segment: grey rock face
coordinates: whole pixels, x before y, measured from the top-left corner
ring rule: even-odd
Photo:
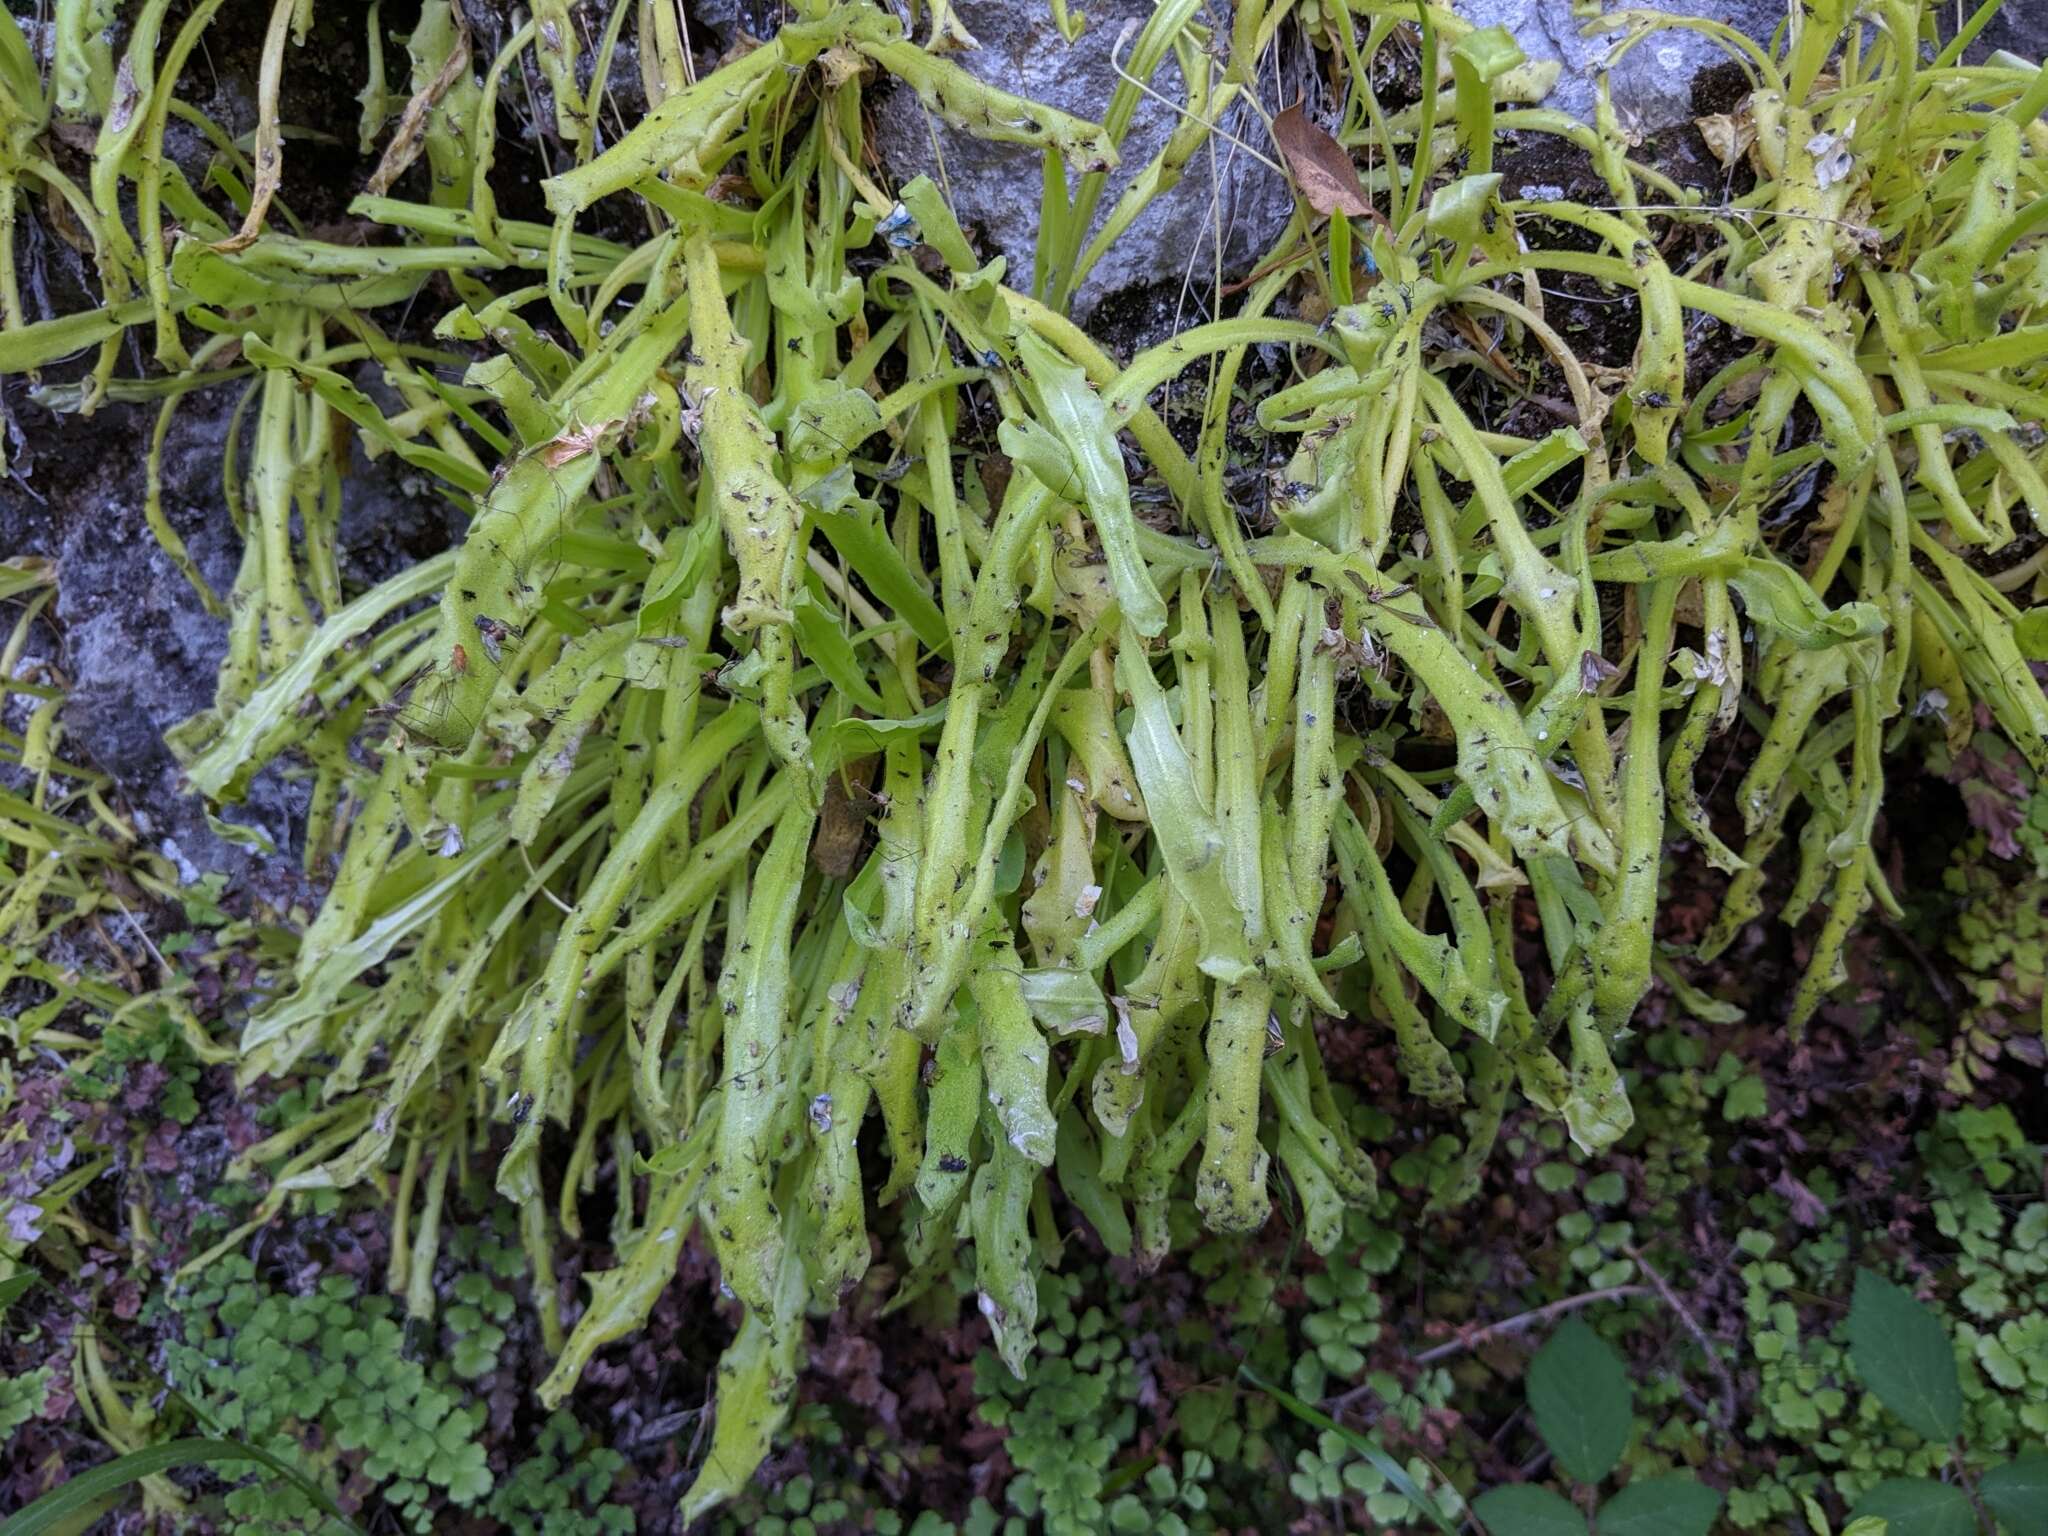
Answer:
[[[170,859],[186,880],[218,870],[273,897],[289,895],[298,878],[293,848],[305,809],[306,789],[272,767],[257,776],[246,802],[228,810],[226,819],[258,829],[279,849],[274,860],[214,834],[197,797],[187,792],[161,733],[211,704],[227,632],[157,546],[144,521],[145,457],[156,414],[152,407],[108,405],[90,419],[44,412],[9,387],[7,400],[31,449],[11,466],[22,477],[0,482],[0,544],[10,553],[47,555],[58,562],[58,588],[48,640],[71,687],[63,714],[65,751],[110,775],[149,845]],[[225,597],[232,587],[240,551],[221,493],[221,448],[239,391],[231,386],[198,392],[183,401],[166,442],[163,461],[165,512],[215,592]],[[393,461],[359,461],[344,479],[343,574],[353,589],[369,584],[446,545],[452,530],[442,510],[408,483]]]
[[[1979,60],[1996,50],[2007,50],[2029,61],[2039,61],[2048,56],[2048,7],[2039,0],[2006,0],[2005,4],[1987,25],[1966,55],[1973,60]]]
[[[1083,317],[1107,294],[1191,278],[1198,284],[1213,275],[1219,227],[1225,278],[1243,275],[1271,247],[1293,210],[1291,192],[1275,171],[1218,137],[1213,165],[1207,148],[1196,153],[1179,185],[1157,199],[1094,268],[1075,298],[1074,311]],[[1029,290],[1038,232],[1041,173],[1039,152],[1027,147],[986,142],[950,128],[927,112],[913,92],[898,88],[877,106],[877,148],[899,182],[927,172],[950,192],[956,215],[1008,258],[1011,285]],[[1089,0],[1087,29],[1072,46],[1060,35],[1043,0],[961,0],[954,12],[982,46],[950,57],[982,79],[1083,118],[1099,121],[1119,81],[1110,57],[1126,21],[1150,16],[1151,0]],[[1098,208],[1098,219],[1109,212],[1123,188],[1160,150],[1176,123],[1173,109],[1154,98],[1142,99]],[[1148,85],[1176,103],[1185,95],[1179,70],[1170,58]],[[1266,134],[1254,116],[1232,113],[1223,129],[1263,148]],[[934,136],[943,159],[943,181],[933,146]]]
[[[1220,224],[1224,277],[1241,276],[1272,246],[1293,208],[1288,188],[1275,172],[1219,137],[1215,163],[1202,151],[1176,189],[1160,198],[1090,274],[1073,305],[1082,317],[1110,294],[1207,275],[1215,265],[1215,230]],[[883,98],[876,112],[878,149],[894,177],[941,174],[958,216],[1008,257],[1013,285],[1029,287],[1039,227],[1039,157],[1027,147],[987,143],[938,122],[907,89]],[[960,0],[954,12],[983,46],[953,56],[964,68],[1004,88],[1085,118],[1099,119],[1119,81],[1110,54],[1126,21],[1150,15],[1151,0],[1103,0],[1087,7],[1089,27],[1071,46],[1059,35],[1043,0]],[[1556,60],[1562,72],[1546,104],[1590,121],[1597,74],[1614,34],[1583,35],[1571,0],[1458,0],[1458,10],[1477,25],[1505,25],[1532,61]],[[1627,122],[1652,131],[1690,119],[1693,76],[1729,56],[1704,36],[1675,27],[1634,47],[1610,76],[1613,99]],[[1106,213],[1123,187],[1162,145],[1173,126],[1173,109],[1149,96],[1141,104],[1098,213]],[[1753,38],[1767,40],[1786,15],[1784,0],[1667,0],[1669,9],[1729,23]],[[700,19],[724,35],[735,25],[774,24],[733,0],[709,0],[694,7]],[[1263,147],[1267,135],[1247,110],[1223,124],[1227,132]],[[1179,100],[1184,86],[1171,59],[1148,84],[1168,99]]]
[[[58,588],[51,615],[57,663],[72,686],[62,714],[67,753],[111,775],[146,842],[173,862],[186,880],[216,869],[240,876],[250,865],[248,852],[213,835],[197,802],[178,793],[179,773],[160,732],[211,702],[214,676],[226,643],[226,625],[207,614],[184,578],[160,552],[143,519],[144,461],[155,412],[140,406],[107,405],[91,419],[45,413],[10,399],[31,449],[22,477],[0,487],[0,535],[11,552],[41,554],[58,562]],[[166,506],[210,584],[223,593],[232,585],[237,552],[232,527],[220,506],[220,453],[233,391],[216,391],[227,399],[216,409],[203,393],[185,402],[165,455]],[[290,807],[270,784],[241,818],[284,845]]]
[[[1571,0],[1455,0],[1458,13],[1480,26],[1505,26],[1532,62],[1554,59],[1562,65],[1559,79],[1545,105],[1592,120],[1598,69],[1617,33],[1581,34],[1586,20],[1575,14]],[[1688,29],[1671,28],[1634,46],[1611,73],[1610,91],[1619,115],[1646,130],[1665,128],[1692,118],[1691,83],[1699,70],[1724,62],[1730,54],[1709,39]],[[1657,0],[1659,9],[1728,23],[1743,34],[1767,45],[1774,30],[1787,18],[1786,0]]]

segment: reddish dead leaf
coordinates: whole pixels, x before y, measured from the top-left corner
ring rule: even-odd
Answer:
[[[1782,1170],[1772,1186],[1772,1190],[1787,1200],[1792,1215],[1796,1221],[1810,1228],[1817,1228],[1825,1222],[1829,1214],[1829,1207],[1809,1188],[1788,1170]]]
[[[539,448],[538,453],[543,464],[550,469],[556,469],[599,448],[624,425],[624,417],[589,425],[575,425]]]
[[[1305,200],[1319,213],[1364,217],[1375,215],[1347,151],[1327,132],[1307,120],[1298,102],[1273,118],[1272,133],[1290,173]]]
[[[878,759],[870,756],[844,765],[826,784],[818,819],[818,825],[811,851],[812,861],[820,871],[836,879],[850,876],[866,835],[866,816],[859,803],[868,797]]]

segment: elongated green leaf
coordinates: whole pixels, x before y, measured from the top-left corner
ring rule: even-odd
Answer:
[[[275,304],[301,305],[322,310],[372,309],[407,300],[432,275],[425,270],[372,273],[346,280],[314,280],[289,267],[265,267],[220,254],[205,242],[188,238],[180,242],[170,268],[178,289],[199,302],[225,309],[240,309]],[[478,264],[495,267],[499,263],[478,251]]]
[[[742,1491],[769,1450],[793,1400],[802,1341],[803,1272],[798,1243],[784,1242],[772,1309],[749,1309],[719,1364],[715,1422],[710,1447],[681,1503],[681,1517],[686,1526]]]
[[[591,1302],[539,1392],[542,1403],[552,1408],[571,1392],[594,1350],[641,1327],[672,1276],[693,1216],[691,1208],[700,1193],[716,1117],[706,1114],[687,1142],[662,1149],[672,1160],[674,1171],[662,1174],[669,1182],[651,1201],[647,1223],[618,1267],[585,1275],[591,1290]]]
[[[1238,1373],[1246,1381],[1275,1400],[1294,1417],[1322,1431],[1337,1435],[1345,1445],[1372,1465],[1396,1492],[1413,1504],[1445,1536],[1455,1536],[1459,1528],[1435,1497],[1421,1487],[1398,1461],[1367,1437],[1336,1422],[1319,1409],[1262,1378],[1250,1365],[1241,1365]],[[1586,1524],[1581,1520],[1575,1529],[1577,1536],[1583,1536]]]
[[[1723,1499],[1719,1492],[1685,1476],[1638,1478],[1601,1506],[1596,1517],[1599,1536],[1709,1536]]]
[[[576,213],[609,194],[643,181],[652,183],[665,172],[672,182],[695,190],[709,182],[722,158],[725,145],[754,101],[783,74],[791,28],[699,82],[666,98],[616,143],[594,159],[543,182],[542,191],[551,212]]]
[[[274,676],[232,717],[216,741],[186,771],[190,783],[211,801],[240,800],[250,776],[274,754],[325,662],[391,612],[442,586],[454,568],[455,556],[445,552],[421,563],[375,588],[327,618],[288,666]]]
[[[426,470],[462,490],[476,495],[489,490],[493,481],[487,473],[438,447],[417,441],[394,430],[382,411],[348,380],[332,370],[315,366],[286,355],[251,333],[243,339],[244,356],[266,368],[285,368],[310,384],[323,400],[377,442],[405,461]]]
[[[1055,1157],[1061,1184],[1082,1214],[1090,1221],[1107,1251],[1122,1258],[1131,1252],[1132,1234],[1122,1199],[1101,1182],[1099,1152],[1090,1132],[1084,1128],[1079,1111],[1071,1108],[1058,1121]]]
[[[1857,1503],[1851,1515],[1852,1521],[1876,1517],[1887,1521],[1887,1536],[1977,1536],[1977,1523],[1968,1496],[1957,1487],[1922,1479],[1889,1479],[1868,1491]]]
[[[1165,631],[1168,610],[1140,554],[1128,482],[1116,440],[1115,422],[1081,368],[1071,363],[1028,329],[1020,327],[1015,335],[1018,350],[1048,418],[1051,432],[1072,462],[1080,494],[1097,529],[1123,618],[1148,639]],[[1068,494],[1060,483],[1047,485],[1055,495]]]
[[[238,1462],[257,1463],[304,1489],[309,1486],[295,1470],[266,1451],[217,1439],[185,1438],[143,1448],[77,1475],[0,1524],[0,1536],[44,1536],[106,1495],[160,1473],[197,1466]],[[321,1498],[335,1520],[339,1515]],[[344,1529],[355,1530],[355,1526],[341,1520]]]
[[[325,1015],[346,986],[368,969],[382,963],[397,945],[424,926],[485,869],[506,842],[507,832],[503,822],[495,822],[438,876],[368,924],[361,933],[323,958],[299,989],[248,1021],[243,1030],[242,1047],[245,1054]]]
[[[1106,171],[1117,165],[1116,149],[1104,127],[991,86],[955,63],[903,38],[890,40],[855,38],[856,46],[916,91],[925,106],[952,125],[980,138],[1056,149],[1084,173]]]
[[[2048,326],[2036,326],[2017,329],[1983,341],[1954,345],[1927,353],[1920,360],[1925,368],[1978,374],[2037,361],[2048,355]]]
[[[1245,937],[1227,885],[1222,830],[1198,792],[1191,765],[1172,720],[1168,705],[1135,636],[1127,633],[1116,664],[1119,680],[1132,699],[1135,713],[1127,744],[1151,822],[1172,882],[1195,913],[1203,938],[1202,972],[1227,982],[1240,978],[1252,968]]]
[[[1613,1349],[1582,1321],[1572,1317],[1557,1330],[1531,1363],[1527,1380],[1528,1400],[1537,1428],[1562,1470],[1579,1482],[1596,1483],[1615,1467],[1627,1446],[1632,1426],[1632,1394],[1625,1368]]]
[[[0,88],[9,99],[8,106],[18,125],[17,132],[38,133],[46,123],[48,110],[33,53],[21,29],[21,23],[9,12],[0,12]]]
[[[852,512],[812,512],[811,521],[881,602],[906,623],[928,649],[944,655],[951,647],[943,613],[921,586],[900,553],[871,521]],[[871,503],[860,503],[856,506],[872,510]]]
[[[80,311],[0,332],[0,376],[20,375],[94,345],[122,330],[150,318],[153,311],[147,297],[100,309]],[[175,295],[180,306],[191,303],[190,296],[182,293]]]
[[[1533,1485],[1517,1485],[1489,1490],[1474,1501],[1473,1508],[1491,1536],[1586,1536],[1588,1529],[1585,1517],[1560,1495],[1550,1489]]]
[[[1946,1443],[1961,1432],[1962,1399],[1952,1343],[1937,1316],[1905,1290],[1867,1269],[1858,1269],[1848,1324],[1851,1361],[1858,1375],[1896,1417],[1929,1440]]]
[[[0,601],[40,587],[54,586],[57,579],[57,562],[41,556],[20,555],[0,560]]]

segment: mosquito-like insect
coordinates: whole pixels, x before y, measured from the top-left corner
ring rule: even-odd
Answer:
[[[387,703],[371,711],[373,716],[389,717],[412,738],[428,742],[439,741],[451,716],[462,726],[465,739],[475,735],[478,721],[456,701],[460,685],[478,663],[465,645],[456,642],[442,662],[431,661],[423,666],[404,690]],[[502,640],[508,635],[516,639],[518,630],[480,616],[477,622],[485,664],[494,675],[502,666]]]
[[[508,641],[517,643],[523,636],[523,629],[479,612],[475,617],[473,623],[485,653],[494,666],[502,666],[504,645]]]
[[[408,737],[430,742],[436,739],[452,713],[470,735],[474,733],[474,723],[455,700],[457,670],[452,662],[447,668],[432,664],[425,667],[401,693],[370,711],[372,717],[390,718]]]
[[[517,609],[530,606],[536,593],[544,592],[552,582],[562,563],[563,535],[567,511],[567,494],[550,476],[554,504],[541,538],[520,538],[524,550],[517,560],[495,539],[485,539],[485,544],[498,559],[510,567],[511,580],[502,592],[505,600]],[[464,591],[464,598],[473,600],[472,594]]]
[[[1364,576],[1355,570],[1347,568],[1344,573],[1359,589],[1368,602],[1388,615],[1425,629],[1436,629],[1435,622],[1425,613],[1409,612],[1390,606],[1393,600],[1413,590],[1411,583],[1398,583],[1390,587],[1380,587],[1368,582]]]

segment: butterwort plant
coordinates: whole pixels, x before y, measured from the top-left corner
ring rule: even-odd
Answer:
[[[1555,1117],[1587,1154],[1631,1134],[1627,1030],[1650,983],[1666,841],[1683,836],[1730,878],[1696,955],[1725,951],[1790,862],[1786,918],[1813,930],[1785,1023],[1801,1029],[1841,979],[1844,943],[1870,906],[1901,910],[1870,845],[1894,740],[1983,718],[2048,771],[2043,626],[1986,562],[2048,509],[2037,430],[2048,388],[2042,71],[1937,43],[1930,4],[1803,2],[1774,50],[1690,17],[1750,72],[1753,190],[1715,208],[1640,161],[1605,98],[1590,127],[1537,105],[1547,83],[1508,37],[1427,2],[1314,8],[1348,92],[1331,126],[1267,112],[1295,213],[1248,285],[1163,341],[1117,357],[1067,312],[1085,272],[1256,94],[1296,0],[1154,7],[1097,122],[984,82],[872,0],[803,0],[772,37],[701,72],[664,6],[613,5],[593,36],[550,0],[478,59],[462,6],[425,0],[401,45],[365,7],[361,145],[379,155],[344,244],[294,222],[281,83],[312,20],[312,0],[274,0],[248,148],[193,106],[215,1],[147,0],[117,37],[75,0],[57,6],[47,76],[11,14],[0,24],[0,366],[59,411],[146,400],[159,411],[142,517],[228,631],[214,701],[172,735],[193,790],[224,807],[275,766],[307,784],[303,859],[326,893],[233,1048],[243,1085],[327,1065],[318,1100],[235,1162],[270,1181],[249,1221],[187,1267],[201,1273],[305,1193],[370,1186],[393,1201],[392,1289],[429,1317],[450,1189],[486,1170],[517,1229],[557,1409],[597,1350],[643,1326],[694,1235],[739,1309],[685,1513],[703,1515],[750,1479],[791,1409],[809,1316],[837,1308],[885,1245],[900,1308],[964,1265],[1003,1367],[1025,1374],[1070,1208],[1113,1256],[1161,1263],[1177,1197],[1226,1238],[1261,1232],[1282,1203],[1323,1253],[1376,1201],[1379,1162],[1343,1114],[1318,1022],[1348,1014],[1387,1030],[1409,1095],[1459,1118],[1430,1197],[1469,1199],[1513,1101]],[[979,252],[932,179],[886,186],[865,139],[865,101],[886,79],[953,127],[1039,157],[1047,238],[1029,276]],[[355,452],[396,460],[463,520],[458,546],[367,588],[345,579],[339,516]],[[162,444],[182,400],[213,387],[236,393],[219,510],[242,537],[233,588],[212,591],[162,510]],[[30,322],[4,258],[24,201],[76,230],[101,302]],[[1491,163],[1497,131],[1554,138],[1593,157],[1602,200],[1525,200]],[[510,217],[500,94],[540,81],[558,148],[532,219]],[[1559,283],[1597,290],[1633,327],[1627,359],[1593,364],[1542,306]],[[1175,130],[1109,199],[1139,96],[1172,59],[1182,84]],[[1548,1408],[1559,1467],[1590,1488],[1620,1455],[1608,1417]],[[1474,392],[1471,370],[1556,381],[1556,425],[1515,431]],[[1754,735],[1734,822],[1717,827],[1695,784],[1710,744]],[[555,1262],[603,1200],[612,1258],[566,1311]],[[1375,63],[1414,44],[1429,88],[1395,109],[1374,94]],[[200,126],[216,160],[196,182],[163,147],[170,118]],[[631,123],[606,111],[613,66],[636,55],[648,110]],[[1255,519],[1233,468],[1248,430],[1274,468]],[[1600,1507],[1608,1529],[1637,1507],[1699,1495],[1632,1484]],[[1609,19],[1615,61],[1665,23],[1631,11]],[[1727,363],[1689,379],[1688,337],[1731,337]],[[479,1369],[501,1317],[463,1314]]]

